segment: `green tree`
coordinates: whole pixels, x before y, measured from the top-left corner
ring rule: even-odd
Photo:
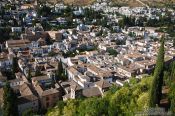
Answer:
[[[101,21],[101,25],[104,27],[107,27],[107,18],[105,16]]]
[[[62,116],[63,115],[63,111],[66,104],[64,101],[58,101],[58,102],[55,108],[51,109],[49,109],[46,115],[47,116]]]
[[[170,91],[169,97],[170,101],[170,110],[174,115],[175,113],[175,96],[174,98],[175,94],[175,83],[173,82],[172,84],[171,82]]]
[[[29,109],[25,110],[22,114],[22,116],[34,116],[36,114],[32,109]]]
[[[43,75],[41,71],[39,71],[41,70],[37,68],[35,72],[35,76],[42,76]]]
[[[60,60],[58,63],[56,74],[57,79],[60,80],[66,80],[67,76],[66,78],[67,75],[67,73],[63,68],[62,61]]]
[[[118,21],[118,26],[119,24],[120,28],[124,28],[125,24],[124,25],[124,20],[122,19]]]
[[[81,103],[79,107],[79,115],[82,116],[97,116],[108,115],[108,111],[107,109],[109,105],[109,103],[106,99],[100,98],[88,98],[90,99],[86,99],[82,102]]]
[[[175,96],[174,98],[175,94],[175,82],[174,84],[175,78],[175,61],[171,64],[170,74],[169,85],[170,89],[169,96],[170,106],[170,110],[174,115],[175,113]]]
[[[31,73],[31,69],[29,67],[27,78],[30,83],[31,81],[32,76]]]
[[[130,109],[129,106],[131,99],[131,92],[128,87],[124,87],[122,88],[115,93],[111,98],[110,103],[110,105],[108,109],[109,115],[114,116],[118,115],[119,114],[124,115],[125,112],[125,115],[128,114]]]
[[[107,51],[109,54],[110,55],[118,56],[116,55],[118,54],[116,50],[112,48],[109,48],[108,50],[107,48]]]
[[[48,54],[49,57],[53,57],[57,55],[57,53],[53,51],[50,51]]]
[[[41,7],[38,9],[38,14],[44,17],[46,17],[50,15],[51,15],[51,8],[45,5]]]
[[[64,11],[65,16],[70,16],[72,14],[72,10],[70,5],[68,5],[66,9]]]
[[[149,92],[145,92],[141,94],[140,93],[138,100],[137,99],[138,110],[142,110],[146,108],[148,108],[149,98]]]
[[[108,92],[104,94],[104,97],[100,98],[93,97],[91,98],[82,99],[70,100],[63,102],[58,102],[58,103],[54,109],[49,110],[47,114],[47,116],[61,116],[59,115],[78,116],[119,116],[130,116],[134,115],[135,112],[144,110],[144,108],[148,108],[149,98],[149,90],[151,86],[152,78],[150,77],[146,77],[141,80],[141,82],[134,81],[135,84],[129,84],[129,86],[120,88],[113,85]]]
[[[64,108],[63,112],[64,116],[77,116],[78,114],[78,108],[76,107],[78,107],[80,102],[77,100],[68,100],[65,107]]]
[[[64,69],[62,73],[61,78],[63,80],[67,80],[68,79],[68,75],[66,70]]]
[[[49,34],[47,34],[45,40],[47,45],[51,45],[52,43],[51,36],[50,38]]]
[[[175,60],[171,65],[171,69],[169,70],[171,70],[170,75],[171,81],[175,80]]]
[[[9,26],[5,25],[4,24],[5,27],[4,28],[0,28],[0,36],[1,34],[0,38],[0,42],[4,42],[10,39],[11,28]]]
[[[15,79],[15,72],[16,74],[19,70],[18,64],[18,60],[17,57],[14,57],[12,61],[12,71],[9,76],[9,79]]]
[[[14,57],[12,63],[12,69],[14,74],[18,72],[19,70],[18,65],[18,61],[17,57]]]
[[[3,99],[4,100],[3,103],[3,116],[17,116],[17,110],[18,112],[17,108],[16,103],[16,98],[15,94],[10,86],[10,85],[7,81],[3,89],[4,90]]]
[[[103,32],[103,30],[101,28],[100,30],[97,34],[96,36],[102,36]]]
[[[163,79],[164,73],[163,75],[164,69],[164,43],[165,39],[163,37],[161,40],[161,46],[160,46],[157,58],[156,65],[154,72],[153,80],[152,85],[150,92],[150,97],[149,106],[152,107],[156,107],[157,104],[158,106],[161,99],[162,89]]]

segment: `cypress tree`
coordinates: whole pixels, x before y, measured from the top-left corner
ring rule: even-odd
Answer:
[[[63,70],[61,78],[63,80],[67,80],[68,79],[68,75],[66,70]]]
[[[19,71],[18,68],[18,61],[17,57],[14,57],[12,63],[12,67],[13,73],[17,73]]]
[[[174,98],[175,94],[175,83],[173,82],[172,81],[170,88],[169,98],[170,104],[170,110],[174,115],[175,113],[175,96]]]
[[[61,60],[60,60],[58,64],[58,72],[59,76],[61,76],[63,72],[63,68]]]
[[[59,77],[59,81],[61,79],[62,80],[64,73],[63,75],[64,72],[63,67],[61,59],[58,63],[56,74],[58,80]]]
[[[40,69],[36,69],[35,74],[35,76],[42,76],[43,75]]]
[[[29,67],[27,78],[30,83],[31,81],[32,76],[31,73],[31,69]]]
[[[175,79],[175,61],[174,61],[171,66],[171,68],[170,79],[171,81],[175,80],[174,77]]]
[[[65,80],[69,79],[68,78],[68,74],[66,70],[65,69],[64,77],[65,75]]]
[[[171,66],[170,81],[169,79],[170,83],[169,81],[170,90],[169,95],[170,106],[170,110],[174,115],[175,113],[175,96],[174,98],[175,94],[175,82],[174,84],[175,78],[175,61],[174,61]]]
[[[17,116],[17,109],[16,102],[16,98],[15,94],[10,86],[11,85],[7,82],[3,89],[4,90],[3,97],[3,101],[4,99],[3,104],[3,116]]]
[[[156,65],[154,72],[152,85],[150,93],[150,97],[149,106],[152,107],[156,107],[156,103],[158,106],[161,98],[162,90],[163,79],[164,63],[164,38],[162,38],[161,41],[161,46],[160,46],[157,58]]]

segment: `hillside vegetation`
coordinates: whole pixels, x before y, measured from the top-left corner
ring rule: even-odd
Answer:
[[[79,99],[69,100],[65,102],[61,101],[57,103],[56,107],[48,111],[47,116],[62,116],[60,115],[69,116],[105,116],[109,115],[110,116],[114,116],[118,114],[128,115],[133,116],[136,112],[137,111],[141,111],[146,108],[148,108],[149,94],[149,90],[151,86],[152,78],[153,77],[145,77],[147,78],[143,78],[139,83],[138,80],[134,78],[129,81],[131,81],[130,85],[126,85],[120,89],[115,86],[111,87],[110,92],[109,90],[103,98],[99,98],[93,97],[95,98]]]

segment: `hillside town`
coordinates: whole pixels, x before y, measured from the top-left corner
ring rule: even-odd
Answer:
[[[130,81],[131,78],[141,79],[153,74],[156,64],[161,38],[166,38],[165,45],[165,65],[170,65],[175,59],[175,42],[174,38],[175,10],[170,8],[151,8],[148,6],[139,7],[115,6],[111,6],[109,0],[99,0],[92,5],[84,6],[76,6],[66,5],[62,3],[56,4],[43,4],[35,0],[24,0],[20,1],[14,0],[2,0],[0,6],[0,104],[3,108],[3,94],[4,92],[3,87],[9,85],[12,89],[16,97],[15,103],[17,107],[18,115],[22,116],[24,112],[30,109],[35,112],[43,113],[49,108],[55,106],[58,101],[66,101],[70,99],[97,97],[103,97],[106,91],[107,91],[113,86],[121,87]]]

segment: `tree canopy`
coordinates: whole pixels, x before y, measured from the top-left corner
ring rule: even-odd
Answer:
[[[117,115],[121,114],[126,115],[130,115],[128,116],[134,115],[135,112],[144,110],[144,108],[148,108],[149,90],[151,86],[152,77],[147,77],[145,78],[144,78],[139,82],[135,84],[132,84],[128,86],[125,86],[121,88],[116,87],[115,85],[110,88],[110,90],[105,93],[104,97],[95,97],[89,98],[83,99],[85,98],[71,100],[65,101],[59,101],[55,108],[49,110],[47,113],[48,116],[57,115],[76,116],[100,116]]]
[[[162,89],[163,80],[164,66],[164,41],[165,41],[163,37],[161,41],[161,46],[160,46],[157,58],[156,65],[154,72],[153,80],[152,85],[150,92],[150,101],[149,103],[150,107],[156,107],[157,104],[158,106],[161,99]]]
[[[64,68],[63,70],[63,65],[61,59],[58,63],[56,74],[56,75],[57,80],[67,80],[68,76],[67,77],[67,72]]]
[[[16,98],[15,94],[10,86],[10,85],[7,81],[3,89],[4,90],[3,99],[4,100],[3,103],[3,116],[17,116],[17,111],[18,113],[16,103]]]

